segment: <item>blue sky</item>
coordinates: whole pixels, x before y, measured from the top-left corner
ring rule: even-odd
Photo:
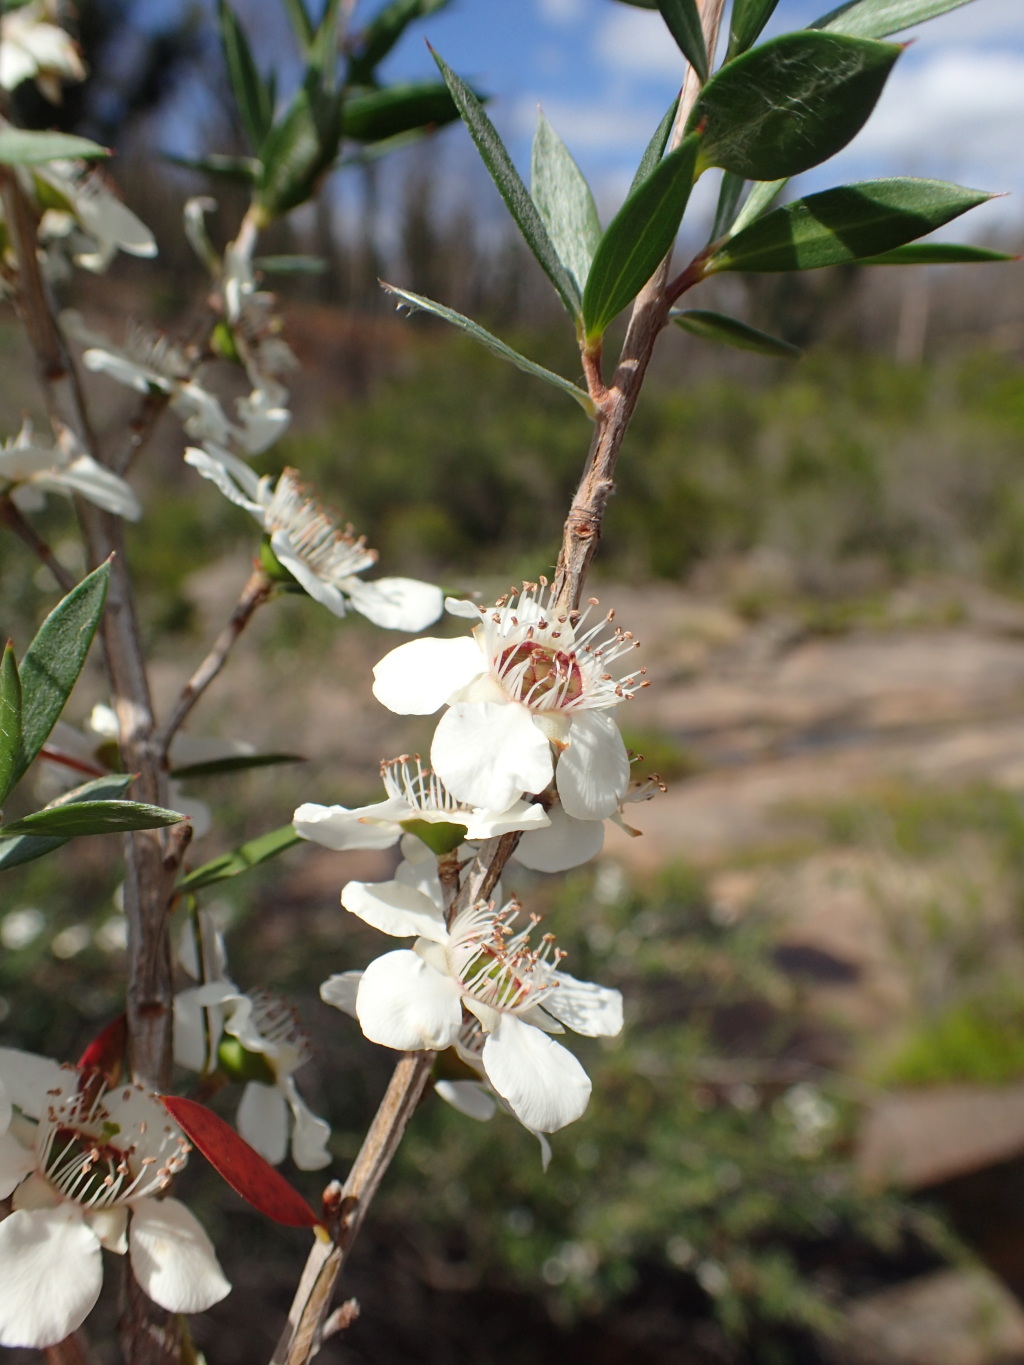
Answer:
[[[658,15],[610,0],[453,0],[451,7],[418,27],[393,55],[384,71],[392,77],[423,78],[432,70],[418,36],[425,34],[454,68],[491,96],[490,112],[524,172],[538,103],[563,137],[593,185],[603,212],[612,211],[627,187],[642,149],[681,81],[684,64]],[[800,185],[807,191],[850,180],[905,174],[932,176],[1009,194],[957,223],[952,235],[964,240],[984,240],[990,233],[1024,227],[1024,0],[978,0],[900,36],[914,41],[899,62],[867,127],[827,168],[806,174]],[[829,0],[780,0],[768,33],[801,27],[831,7]],[[702,194],[706,201],[715,193],[710,182]]]

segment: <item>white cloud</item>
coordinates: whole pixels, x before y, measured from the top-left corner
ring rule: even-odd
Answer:
[[[537,10],[542,21],[557,27],[567,27],[577,24],[585,16],[586,10],[585,0],[535,0]]]
[[[658,12],[620,6],[609,11],[594,34],[594,54],[603,65],[617,72],[645,76],[669,76],[680,82],[685,72],[685,62]]]
[[[661,114],[634,106],[608,102],[580,102],[558,99],[545,101],[543,107],[546,117],[572,153],[594,151],[616,155],[635,153],[637,162],[658,123]],[[514,117],[516,130],[521,136],[532,136],[537,117],[537,102],[526,97],[517,104]]]

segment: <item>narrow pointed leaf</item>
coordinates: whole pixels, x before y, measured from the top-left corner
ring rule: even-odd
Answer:
[[[374,70],[395,45],[409,24],[446,8],[451,0],[393,0],[379,11],[362,31],[356,55],[349,59],[349,84],[365,83],[372,77]]]
[[[235,772],[250,769],[296,762],[306,761],[301,755],[290,753],[268,753],[264,754],[234,754],[211,760],[184,765],[171,769],[170,776],[177,779],[193,779]]]
[[[659,0],[658,8],[678,47],[703,83],[707,81],[709,72],[709,60],[699,11],[695,0]]]
[[[709,259],[707,273],[725,270],[742,271],[780,271],[814,269],[879,255],[918,238],[992,197],[988,194],[939,181],[906,178],[863,182],[821,192],[777,209],[730,239]]]
[[[8,641],[0,661],[0,804],[5,799],[13,784],[21,741],[22,718],[22,699],[20,678],[12,642]]]
[[[594,413],[593,404],[588,394],[570,381],[521,355],[495,336],[470,319],[443,305],[395,286],[382,282],[382,287],[398,299],[411,310],[422,310],[451,323],[494,354],[507,361],[522,371],[546,382],[567,394],[580,404],[589,417]]]
[[[232,1189],[261,1213],[279,1224],[292,1227],[316,1227],[320,1220],[305,1199],[228,1124],[204,1105],[184,1097],[161,1095],[162,1103],[190,1140]]]
[[[177,823],[187,818],[179,812],[146,803],[118,800],[92,800],[65,804],[59,807],[52,806],[0,827],[0,838],[17,835],[74,837],[158,828]]]
[[[15,165],[36,165],[59,159],[94,159],[110,156],[109,150],[97,143],[81,137],[64,133],[28,130],[8,125],[0,128],[0,164]]]
[[[441,127],[457,119],[459,112],[446,85],[436,80],[398,84],[349,97],[344,106],[344,135],[357,142],[377,142],[421,129]]]
[[[667,110],[645,150],[630,187],[629,196],[633,193],[662,160],[674,125],[678,109],[679,99],[678,94]]]
[[[731,226],[729,235],[734,236],[759,218],[764,211],[768,208],[788,182],[788,178],[772,181],[754,183],[743,205]]]
[[[16,782],[35,758],[56,722],[81,671],[103,610],[109,578],[109,563],[104,563],[91,573],[57,605],[43,623],[27,650],[20,667],[22,698],[22,731],[19,755],[11,782]]]
[[[726,234],[736,218],[739,202],[747,183],[743,177],[737,176],[730,172],[725,172],[722,178],[715,216],[709,240],[714,241]]]
[[[752,46],[775,10],[778,0],[734,0],[730,24],[730,35],[726,58],[727,62]]]
[[[821,29],[867,38],[885,37],[960,7],[972,0],[850,0],[808,26],[813,29]]]
[[[700,167],[718,166],[752,180],[765,181],[795,175],[827,160],[849,142],[863,126],[879,98],[892,67],[902,51],[902,46],[829,33],[797,32],[781,36],[727,63],[705,87],[697,100],[687,125],[689,131],[703,130]]]
[[[266,861],[302,841],[290,824],[260,836],[212,860],[185,876],[178,886],[179,890],[192,892],[240,874]]]
[[[327,269],[327,263],[323,258],[298,254],[281,254],[254,257],[253,264],[255,268],[265,273],[312,275],[324,274]]]
[[[1018,256],[971,245],[940,242],[925,242],[908,244],[874,256],[863,258],[859,264],[874,265],[937,265],[1006,262],[1021,260]]]
[[[802,354],[799,348],[729,316],[706,310],[686,310],[673,315],[673,321],[684,330],[699,337],[774,358],[796,359]]]
[[[435,52],[433,56],[490,175],[531,251],[553,284],[570,316],[578,319],[581,309],[580,293],[574,279],[560,260],[536,207],[494,127],[475,94]]]
[[[309,47],[307,77],[316,76],[318,85],[326,92],[334,92],[338,84],[338,55],[340,43],[341,0],[326,0],[313,40]]]
[[[594,253],[601,238],[601,226],[593,196],[585,178],[563,142],[543,114],[539,112],[532,150],[530,191],[561,262],[571,272],[581,292],[585,285]]]
[[[308,55],[308,50],[315,36],[315,29],[304,0],[283,0],[284,5],[300,48],[300,52],[304,58]]]
[[[609,324],[636,296],[673,245],[693,185],[699,142],[699,136],[691,135],[674,151],[668,154],[627,199],[606,230],[595,254],[583,299],[583,321],[588,342],[600,336]]]
[[[252,185],[261,175],[261,162],[254,157],[234,156],[212,153],[203,158],[192,158],[168,152],[161,152],[162,159],[179,166],[238,183]]]
[[[242,124],[254,150],[259,150],[272,125],[274,111],[268,88],[260,76],[245,32],[226,0],[218,0],[218,18],[222,49],[229,80]]]
[[[0,872],[42,857],[69,842],[69,837],[48,836],[44,837],[23,835],[0,841]],[[86,800],[116,799],[122,795],[132,780],[131,775],[111,774],[97,779],[61,796],[49,804],[46,809]]]

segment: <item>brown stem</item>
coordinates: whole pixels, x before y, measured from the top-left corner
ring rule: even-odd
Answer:
[[[221,671],[232,649],[258,607],[269,598],[274,584],[262,568],[256,567],[247,581],[231,616],[206,657],[187,682],[172,713],[155,738],[154,744],[162,763],[166,764],[168,751],[176,734],[192,709],[207,688]]]
[[[52,1365],[91,1365],[92,1357],[85,1338],[83,1332],[79,1330],[55,1345],[45,1348],[44,1354],[47,1360]]]
[[[50,547],[38,534],[9,496],[2,496],[0,500],[0,523],[4,524],[18,536],[52,573],[58,585],[64,593],[70,592],[76,585],[76,580],[59,562]]]
[[[151,437],[158,420],[168,406],[170,395],[161,391],[146,394],[140,403],[136,414],[129,424],[129,435],[123,446],[109,461],[109,465],[119,476],[124,477],[139,456]]]

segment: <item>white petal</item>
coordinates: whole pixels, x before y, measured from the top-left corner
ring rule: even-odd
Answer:
[[[442,1080],[435,1083],[435,1090],[438,1095],[459,1112],[478,1121],[488,1121],[493,1115],[497,1106],[493,1097],[481,1083],[473,1081],[454,1081]]]
[[[398,1050],[441,1050],[454,1044],[463,1019],[459,990],[452,978],[440,973],[411,950],[396,950],[375,960],[366,968],[357,993],[357,1015],[364,1034],[370,1040]]]
[[[363,975],[362,971],[349,971],[344,973],[333,975],[320,986],[320,996],[322,1000],[354,1018],[356,1017],[356,1002],[358,987]]]
[[[129,1232],[129,1245],[132,1268],[137,1281],[154,1302],[171,1312],[193,1313],[203,1311],[224,1298],[230,1290],[230,1285],[224,1276],[209,1238],[191,1212],[177,1200],[142,1198],[132,1202],[132,1217]]]
[[[42,1348],[63,1340],[80,1326],[96,1302],[102,1285],[102,1265],[100,1244],[95,1234],[86,1226],[80,1206],[63,1203],[52,1209],[14,1212],[0,1224],[0,1344],[11,1347],[18,1346]]]
[[[629,759],[614,717],[606,710],[585,710],[573,713],[568,747],[560,755],[556,770],[556,784],[565,812],[577,819],[605,819],[615,812],[629,785]]]
[[[397,824],[381,824],[362,818],[375,807],[367,807],[351,810],[339,805],[325,806],[306,802],[294,811],[293,828],[300,837],[337,851],[346,851],[352,849],[384,849],[396,843],[401,833]],[[391,804],[383,801],[381,807]]]
[[[395,881],[368,883],[353,881],[346,884],[341,894],[342,905],[370,925],[391,936],[402,937],[421,936],[443,944],[449,940],[442,910],[423,892]]]
[[[0,1047],[0,1076],[10,1101],[29,1117],[38,1119],[47,1108],[49,1091],[55,1089],[74,1090],[77,1080],[76,1073],[48,1058],[20,1050]]]
[[[545,829],[550,822],[548,814],[540,804],[518,799],[506,810],[500,813],[477,809],[458,822],[467,824],[467,840],[481,840],[499,836],[507,832]]]
[[[222,1011],[202,1008],[194,988],[177,993],[173,1002],[174,1021],[173,1038],[173,1053],[176,1064],[190,1070],[202,1073],[208,1070],[212,1058],[210,1054],[218,1045],[223,1029],[223,1016]]]
[[[291,1151],[293,1162],[300,1170],[318,1170],[328,1165],[332,1158],[327,1146],[331,1131],[328,1123],[312,1113],[298,1092],[293,1079],[290,1075],[283,1079],[282,1088],[291,1111],[293,1120]]]
[[[438,620],[442,612],[443,600],[441,589],[429,583],[403,577],[388,577],[367,583],[353,577],[346,581],[346,590],[355,609],[381,628],[415,632],[420,631]]]
[[[337,584],[327,581],[314,571],[302,556],[295,549],[286,531],[276,529],[271,536],[271,547],[279,562],[291,573],[308,595],[341,619],[347,613],[347,595]]]
[[[472,637],[462,636],[454,639],[422,638],[397,647],[381,659],[374,668],[373,695],[387,708],[398,714],[431,714],[446,702],[453,693],[484,671],[485,662],[479,646]]]
[[[288,1127],[286,1101],[279,1088],[250,1081],[245,1087],[236,1117],[236,1125],[241,1136],[269,1163],[276,1166],[284,1160],[287,1150]]]
[[[505,811],[522,792],[537,793],[547,787],[552,775],[552,759],[549,742],[534,724],[530,711],[519,703],[459,702],[449,708],[437,726],[431,748],[431,765],[455,797],[472,805],[494,811]]]
[[[82,354],[82,364],[91,372],[104,374],[118,382],[146,395],[154,387],[169,393],[173,387],[166,378],[148,367],[140,365],[117,353],[100,347],[91,347]]]
[[[263,509],[258,500],[259,480],[255,472],[228,451],[214,447],[213,451],[190,446],[185,452],[184,461],[193,467],[204,477],[212,481],[228,499],[252,513],[263,524]]]
[[[395,873],[395,881],[407,887],[413,888],[426,897],[437,907],[443,906],[443,894],[437,869],[437,859],[416,836],[409,835],[402,839],[403,851],[410,844],[416,844],[427,853],[428,858],[403,859]]]
[[[123,1203],[106,1208],[102,1208],[86,1214],[86,1220],[104,1248],[118,1255],[126,1255],[128,1248],[127,1236],[128,1208]]]
[[[599,854],[604,844],[604,821],[576,820],[566,814],[560,805],[554,805],[549,812],[550,821],[549,828],[525,832],[513,856],[524,866],[538,872],[555,873],[581,865]]]
[[[12,1117],[13,1111],[12,1103],[2,1080],[0,1080],[0,1135],[6,1133]]]
[[[82,455],[61,469],[57,477],[64,487],[81,495],[96,505],[116,515],[137,521],[142,515],[142,507],[130,486],[116,474],[100,465],[88,455]]]
[[[471,620],[477,625],[481,618],[480,608],[468,599],[449,597],[445,597],[444,604],[445,609],[450,615]]]
[[[501,1018],[498,1028],[487,1036],[482,1053],[482,1063],[491,1085],[507,1102],[523,1124],[539,1132],[553,1132],[580,1117],[587,1107],[591,1091],[591,1082],[577,1059],[567,1050],[544,1033],[506,1013]]]
[[[33,1171],[35,1163],[33,1150],[17,1139],[14,1129],[8,1128],[0,1137],[0,1199],[6,1199],[26,1177]]]
[[[623,1010],[621,993],[617,990],[580,980],[560,971],[553,973],[559,984],[543,1001],[543,1009],[574,1031],[585,1036],[616,1036],[623,1027]]]

